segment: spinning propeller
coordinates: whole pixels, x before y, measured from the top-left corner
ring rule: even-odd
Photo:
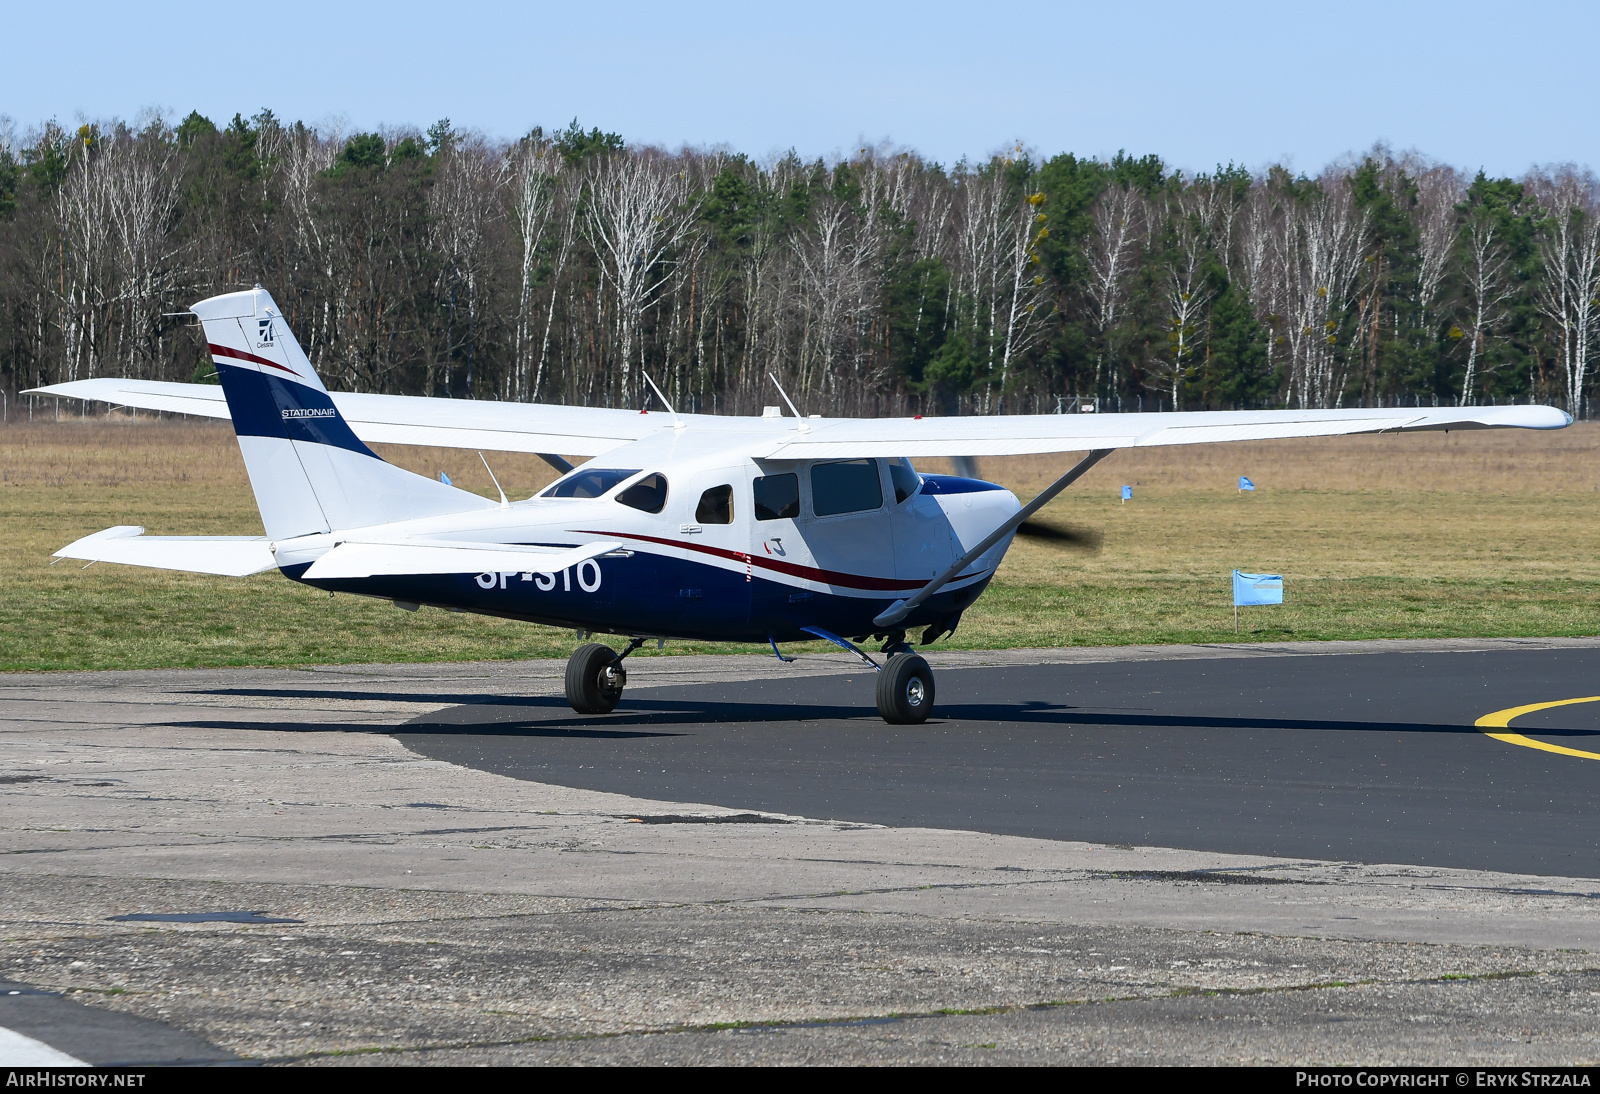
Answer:
[[[1104,536],[1102,531],[1075,525],[1065,525],[1039,520],[1025,520],[1016,529],[1017,534],[1062,549],[1096,554],[1102,549]],[[980,475],[977,457],[971,456],[950,457],[954,472],[961,477],[977,479]]]

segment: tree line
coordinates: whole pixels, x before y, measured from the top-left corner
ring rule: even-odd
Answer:
[[[648,376],[682,409],[748,414],[780,401],[774,380],[809,414],[984,413],[1552,402],[1582,415],[1594,384],[1588,356],[1600,330],[1600,185],[1572,166],[1533,171],[1519,179],[1473,174],[1380,146],[1308,177],[1280,166],[1185,175],[1152,156],[1038,158],[1020,146],[982,162],[943,166],[908,152],[869,148],[837,161],[630,146],[618,135],[578,126],[501,142],[439,122],[427,130],[345,134],[262,113],[218,127],[202,115],[19,130],[0,119],[0,383],[9,390],[100,375],[203,382],[213,377],[201,340],[181,313],[194,299],[258,283],[272,292],[319,373],[333,389],[627,407],[649,406]]]

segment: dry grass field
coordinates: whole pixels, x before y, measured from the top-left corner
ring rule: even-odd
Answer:
[[[1234,640],[1229,574],[1233,568],[1284,573],[1285,605],[1243,610],[1243,640],[1502,635],[1570,635],[1600,633],[1600,426],[1583,424],[1558,433],[1482,432],[1292,441],[1117,452],[1046,509],[1047,520],[1102,529],[1105,548],[1095,556],[1019,540],[989,593],[968,614],[953,646],[996,647]],[[0,670],[513,658],[566,655],[575,643],[570,632],[427,609],[404,614],[385,602],[320,594],[270,573],[236,580],[66,561],[51,567],[49,553],[74,538],[113,524],[142,524],[153,534],[261,534],[259,520],[230,428],[222,424],[103,418],[0,425]],[[447,471],[458,485],[493,492],[472,452],[385,447],[383,456],[426,475]],[[1067,456],[984,461],[981,473],[1028,498],[1070,463]],[[501,454],[491,461],[510,495],[527,496],[554,476],[538,458]],[[1255,480],[1254,495],[1234,489],[1240,473]],[[1122,483],[1134,486],[1133,502],[1117,500]]]

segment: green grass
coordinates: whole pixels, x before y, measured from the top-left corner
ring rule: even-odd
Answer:
[[[97,564],[85,572],[73,561],[19,578],[12,569],[0,606],[0,667],[9,671],[509,659],[566,657],[579,642],[570,631],[430,609],[406,614],[385,601],[316,592],[270,573],[239,579],[170,574]],[[1235,637],[1227,582],[1208,577],[1153,577],[1108,584],[1089,582],[1038,583],[998,579],[970,613],[956,637],[939,646],[970,649],[1207,642],[1593,634],[1600,615],[1600,584],[1568,579],[1502,580],[1381,578],[1302,578],[1291,581],[1285,606],[1241,609],[1241,634]],[[749,646],[673,642],[669,652],[751,651]]]
[[[1114,586],[996,582],[973,612],[973,634],[958,634],[950,645],[967,648],[1091,646],[1124,644],[1307,641],[1383,638],[1594,635],[1600,615],[1600,583],[1565,579],[1529,580],[1298,577],[1289,581],[1284,606],[1240,608],[1239,633],[1235,636],[1230,584],[1218,578],[1167,577],[1138,580]],[[995,642],[1003,627],[1005,642]]]
[[[1234,567],[1286,574],[1285,605],[1241,609],[1239,641],[1586,635],[1600,633],[1600,428],[1574,427],[1556,451],[1536,447],[1547,438],[1511,438],[1524,448],[1487,451],[1498,439],[1382,438],[1388,449],[1338,447],[1335,442],[1292,442],[1239,459],[1264,487],[1253,497],[1213,485],[1216,445],[1202,451],[1118,454],[1045,511],[1051,519],[1103,528],[1106,548],[1096,556],[1059,553],[1026,540],[1015,545],[999,575],[944,648],[1002,648],[1235,641],[1228,572]],[[564,658],[578,643],[571,631],[430,609],[408,614],[383,601],[317,592],[273,573],[229,579],[66,561],[51,567],[49,553],[80,535],[117,523],[143,524],[154,534],[260,534],[259,520],[230,434],[211,426],[91,424],[0,429],[0,671]],[[993,461],[983,470],[1029,495],[1058,461]],[[506,458],[495,466],[513,493],[529,493],[549,477],[536,461]],[[430,472],[437,463],[460,481],[470,464],[431,452],[406,464]],[[671,642],[667,652],[752,651],[750,646]],[[1406,461],[1425,454],[1426,490],[1405,485]],[[1114,496],[1118,480],[1138,482],[1135,501],[1123,507]],[[1377,458],[1388,478],[1378,490],[1364,471]]]

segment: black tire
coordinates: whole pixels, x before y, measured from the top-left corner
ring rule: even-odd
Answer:
[[[892,657],[877,675],[876,697],[879,713],[887,723],[899,725],[921,724],[930,716],[935,697],[935,686],[931,669],[923,658],[914,654],[899,654]]]
[[[611,712],[619,702],[626,682],[626,674],[614,650],[602,644],[590,643],[582,646],[570,657],[565,676],[565,691],[567,700],[574,711],[581,714],[603,714]]]

